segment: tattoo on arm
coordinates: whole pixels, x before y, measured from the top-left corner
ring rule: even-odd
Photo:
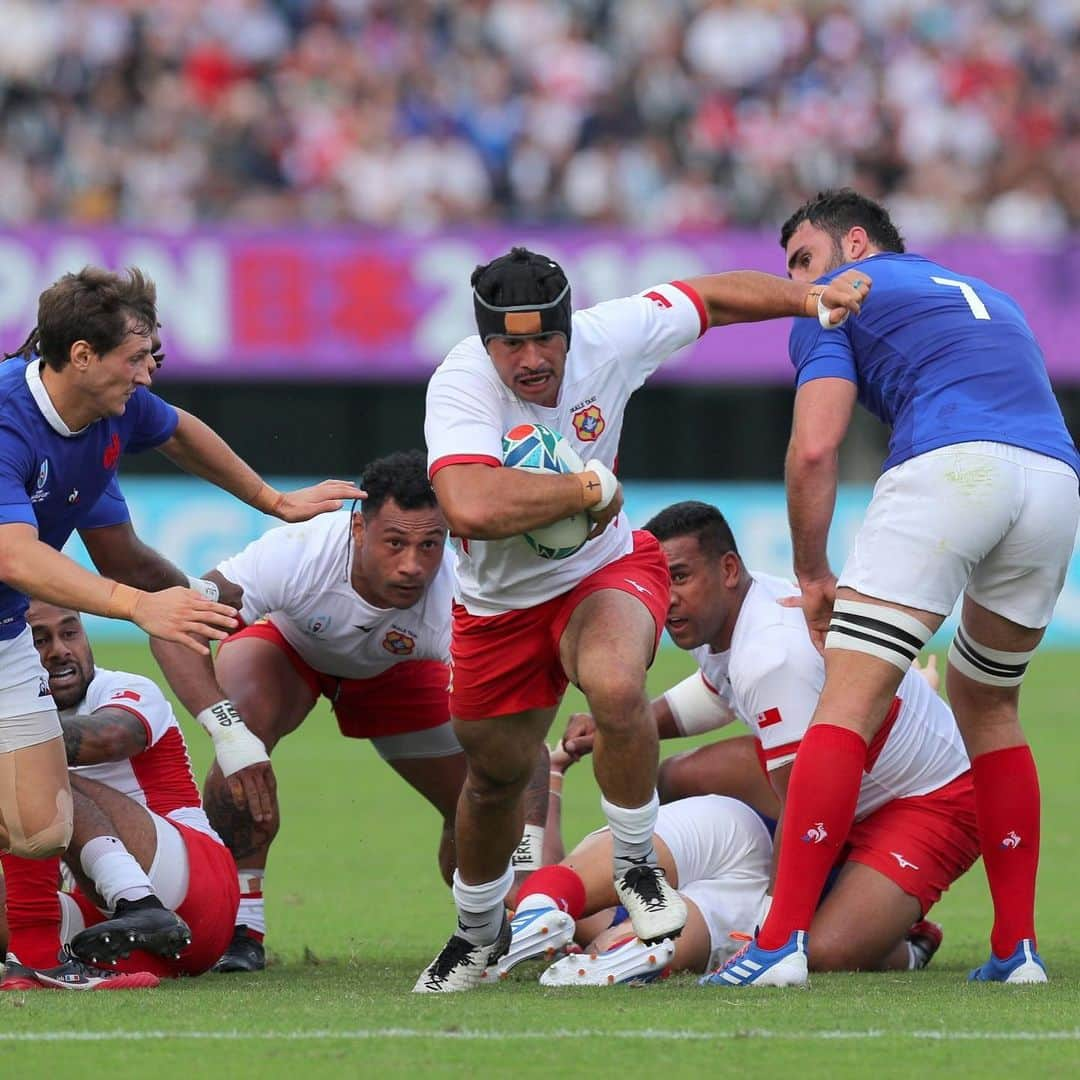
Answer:
[[[550,759],[547,745],[541,744],[538,758],[524,795],[525,822],[543,827],[547,819],[549,788]]]
[[[147,729],[141,717],[125,710],[105,707],[88,716],[79,716],[61,719],[68,766],[87,765],[128,759],[145,750],[148,744]]]

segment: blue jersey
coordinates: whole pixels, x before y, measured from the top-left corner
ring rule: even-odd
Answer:
[[[841,268],[819,279],[825,283],[844,270],[865,268],[874,285],[860,312],[838,329],[825,330],[813,319],[796,319],[789,341],[790,357],[797,371],[797,386],[821,377],[840,377],[856,383],[859,402],[893,429],[884,470],[938,447],[969,441],[992,441],[1022,447],[1065,462],[1080,474],[1080,459],[1051,388],[1042,352],[1016,301],[980,279],[962,275],[914,254],[883,253]]]
[[[174,409],[141,386],[131,395],[121,416],[103,418],[72,434],[54,408],[41,380],[38,362],[22,363],[16,358],[0,364],[0,524],[20,522],[34,526],[43,542],[60,551],[74,529],[100,527],[128,520],[127,510],[115,476],[121,452],[135,452],[160,445],[173,435],[179,417]],[[0,581],[0,641],[15,637],[24,628],[28,597]]]

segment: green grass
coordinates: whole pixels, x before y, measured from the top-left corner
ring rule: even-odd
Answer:
[[[1025,689],[1025,719],[1040,766],[1045,804],[1040,899],[1040,946],[1054,980],[1046,987],[967,986],[963,975],[984,958],[991,911],[984,876],[978,866],[934,910],[946,930],[946,942],[930,970],[916,974],[815,976],[812,991],[703,991],[687,975],[644,989],[555,991],[542,989],[527,976],[469,995],[411,996],[410,986],[452,927],[451,901],[435,870],[437,825],[434,813],[382,764],[367,744],[342,740],[324,707],[275,753],[284,821],[266,880],[273,966],[261,976],[208,976],[137,994],[10,993],[0,996],[0,1078],[63,1075],[123,1077],[437,1075],[597,1075],[619,1071],[662,1076],[732,1075],[757,1067],[815,1076],[1004,1075],[1022,1070],[1049,1077],[1080,1072],[1080,942],[1076,933],[1075,859],[1080,833],[1075,655],[1048,653],[1037,658]],[[597,794],[587,767],[579,767],[567,778],[565,835],[572,842],[599,822]],[[99,663],[153,674],[152,660],[139,647],[100,648]],[[686,655],[667,650],[652,672],[652,688],[658,691],[690,670]],[[208,739],[186,724],[199,774],[208,761]]]

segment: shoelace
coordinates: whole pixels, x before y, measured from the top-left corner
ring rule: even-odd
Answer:
[[[660,887],[661,875],[653,866],[634,867],[627,871],[623,879],[627,885],[642,901],[649,911],[661,910],[667,905],[667,900]]]
[[[426,981],[428,985],[438,985],[447,980],[455,968],[469,960],[471,954],[477,947],[467,940],[457,935],[453,935],[431,966],[428,977]]]

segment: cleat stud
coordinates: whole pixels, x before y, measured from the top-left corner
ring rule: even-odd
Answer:
[[[579,977],[585,977],[586,973],[585,968],[580,968],[577,973]]]
[[[549,933],[549,929],[547,926],[543,926],[540,930],[541,934],[545,935]]]
[[[607,977],[607,981],[608,985],[613,985],[615,981],[615,978],[613,974],[609,974]]]

